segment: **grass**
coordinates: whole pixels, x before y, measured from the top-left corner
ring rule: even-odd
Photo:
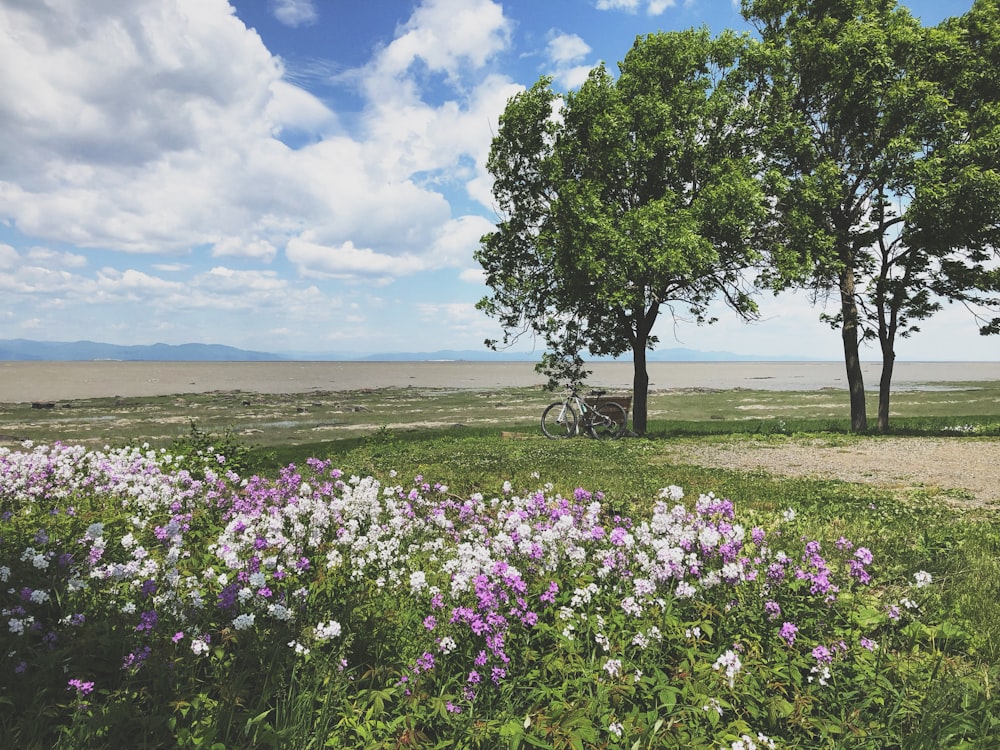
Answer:
[[[223,452],[244,476],[256,471],[275,478],[284,468],[319,456],[350,474],[387,478],[391,469],[404,481],[417,475],[445,485],[453,497],[495,496],[506,481],[520,489],[550,483],[553,491],[570,497],[577,486],[604,493],[607,516],[646,517],[661,487],[678,484],[691,496],[709,492],[731,499],[749,518],[771,518],[792,507],[802,520],[798,530],[830,546],[842,536],[867,545],[878,560],[877,598],[905,589],[917,570],[932,572],[934,593],[920,604],[919,614],[892,644],[897,671],[839,688],[842,702],[821,725],[793,715],[819,733],[790,746],[853,748],[989,748],[1000,742],[1000,703],[995,686],[1000,678],[1000,521],[994,511],[958,514],[931,491],[898,497],[887,489],[845,481],[778,477],[762,471],[735,471],[674,462],[663,448],[666,441],[711,442],[749,435],[789,436],[792,440],[821,438],[829,448],[873,437],[849,434],[843,392],[793,393],[754,391],[659,393],[651,398],[648,436],[606,443],[583,439],[552,441],[540,437],[536,419],[552,395],[531,388],[478,392],[402,389],[354,393],[269,396],[227,393],[145,399],[79,401],[42,411],[23,405],[0,405],[1,431],[18,438],[119,445],[144,441],[178,450]],[[296,696],[329,694],[331,674],[315,673],[308,682],[281,683],[278,669],[253,661],[256,651],[233,651],[217,693],[212,686],[162,710],[187,727],[186,746],[212,746],[210,737],[228,735],[264,746],[280,737],[308,735],[320,709]],[[468,727],[489,741],[520,748],[544,738],[517,729],[533,716],[537,726],[588,729],[596,719],[579,707],[626,706],[625,693],[603,696],[601,681],[542,651],[535,655],[543,684],[506,697],[510,705],[492,706],[489,719]],[[1000,382],[898,394],[892,432],[906,436],[948,435],[976,450],[965,434],[1000,435]],[[416,704],[384,686],[385,670],[359,674],[352,711],[336,725],[360,738],[367,731],[429,747],[410,724],[419,713],[428,724],[444,722],[446,685]],[[376,630],[395,620],[419,622],[405,598],[368,617]],[[273,674],[275,699],[254,709],[222,700],[228,694],[253,695],[255,679],[269,690]],[[100,741],[100,731],[64,728],[64,737]],[[607,740],[567,741],[565,747],[618,747]],[[388,658],[390,647],[373,639],[370,659]],[[676,679],[666,674],[653,683],[668,696]],[[851,717],[851,708],[874,718],[864,727]],[[57,716],[54,706],[33,705],[39,716]],[[774,689],[764,683],[749,698],[774,695]],[[107,720],[128,722],[124,705]],[[841,725],[870,735],[840,736]],[[792,688],[775,670],[772,684]],[[771,702],[769,711],[785,711],[784,704]],[[228,721],[240,724],[230,731],[221,725]]]
[[[311,446],[356,441],[385,427],[397,433],[490,435],[505,431],[539,434],[538,420],[545,405],[555,397],[539,387],[486,390],[396,388],[345,392],[312,392],[304,394],[255,394],[233,391],[151,397],[84,399],[54,403],[51,409],[38,409],[27,403],[0,404],[0,445],[15,446],[27,439],[39,442],[63,440],[94,447],[125,442],[164,445],[187,435],[193,422],[202,431],[213,433],[229,432],[247,443],[266,447]],[[848,432],[849,424],[846,394],[838,389],[806,392],[733,390],[700,390],[654,391],[649,400],[649,435],[656,437],[733,433]],[[1000,382],[934,384],[934,390],[907,391],[894,394],[892,416],[893,430],[901,434],[928,433],[961,424],[992,426],[993,434],[1000,434]],[[869,398],[869,415],[875,415],[876,403],[873,393]]]

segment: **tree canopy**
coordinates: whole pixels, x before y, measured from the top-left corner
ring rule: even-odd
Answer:
[[[757,260],[748,237],[765,217],[756,153],[746,135],[751,114],[738,64],[750,41],[728,32],[714,39],[705,29],[641,36],[620,64],[617,79],[599,65],[577,91],[559,95],[546,77],[508,102],[487,165],[495,180],[493,191],[500,217],[496,230],[484,237],[477,255],[491,292],[478,307],[501,322],[504,346],[526,332],[543,338],[549,351],[542,368],[554,375],[583,376],[581,354],[620,355],[631,352],[634,364],[633,429],[641,434],[646,430],[648,377],[645,353],[658,342],[652,330],[662,310],[709,323],[708,305],[720,296],[742,317],[753,317],[757,310],[746,283],[745,270]],[[569,361],[571,367],[561,370],[553,364]]]
[[[867,430],[867,415],[858,344],[868,338],[878,341],[882,356],[878,428],[888,428],[890,387],[897,339],[919,331],[918,323],[940,309],[942,300],[958,300],[984,310],[997,306],[997,126],[997,0],[978,1],[969,15],[927,29],[894,0],[744,0],[744,16],[756,26],[762,40],[749,67],[755,97],[762,102],[761,146],[769,167],[760,175],[773,207],[765,244],[774,264],[764,280],[777,290],[795,285],[812,289],[818,298],[836,297],[838,311],[827,318],[841,330],[850,395],[852,429]],[[997,318],[983,321],[982,333],[997,333]]]

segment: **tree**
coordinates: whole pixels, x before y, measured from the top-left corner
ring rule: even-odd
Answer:
[[[699,322],[710,322],[707,305],[720,295],[741,317],[752,318],[757,311],[743,273],[753,261],[748,234],[764,216],[761,190],[753,175],[755,153],[743,132],[749,114],[737,63],[749,42],[729,32],[713,40],[705,29],[640,36],[619,66],[620,76],[615,80],[601,64],[578,90],[560,97],[546,77],[508,102],[487,165],[495,180],[493,192],[501,218],[495,231],[483,237],[477,256],[492,292],[477,306],[502,323],[504,347],[528,331],[543,338],[549,350],[539,368],[553,375],[583,376],[581,352],[616,356],[631,352],[633,360],[633,429],[640,434],[646,432],[648,377],[645,354],[658,342],[652,332],[661,310],[689,313]],[[568,361],[564,370],[552,365]]]
[[[754,96],[766,102],[761,141],[769,167],[761,176],[774,210],[765,237],[775,268],[764,280],[775,289],[797,286],[811,289],[816,298],[838,297],[838,312],[825,318],[841,331],[850,397],[852,430],[866,431],[868,420],[858,344],[865,339],[878,340],[882,356],[878,419],[879,430],[887,430],[896,338],[919,332],[918,323],[941,309],[941,299],[994,304],[988,295],[997,282],[989,271],[986,224],[996,213],[985,190],[974,201],[980,216],[964,223],[938,200],[955,191],[948,181],[956,176],[955,149],[967,133],[964,116],[953,111],[957,80],[967,81],[969,54],[948,60],[945,51],[963,47],[959,32],[925,28],[894,0],[744,0],[744,16],[755,25],[762,39],[751,66],[756,77]]]

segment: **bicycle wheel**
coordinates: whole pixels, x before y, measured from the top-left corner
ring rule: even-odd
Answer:
[[[548,437],[553,439],[570,437],[576,433],[577,425],[577,414],[569,404],[561,402],[555,402],[548,406],[542,414],[541,427],[544,434]]]
[[[623,407],[615,402],[604,402],[590,412],[589,431],[591,436],[596,439],[617,439],[624,434],[627,423],[627,416]]]

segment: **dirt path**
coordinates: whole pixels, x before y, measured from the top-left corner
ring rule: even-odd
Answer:
[[[761,469],[778,475],[807,476],[867,483],[902,492],[921,487],[948,491],[949,501],[961,507],[1000,508],[1000,440],[979,438],[876,438],[842,443],[819,439],[799,442],[770,440],[753,440],[719,444],[677,445],[668,450],[674,459],[713,467],[750,470]]]

